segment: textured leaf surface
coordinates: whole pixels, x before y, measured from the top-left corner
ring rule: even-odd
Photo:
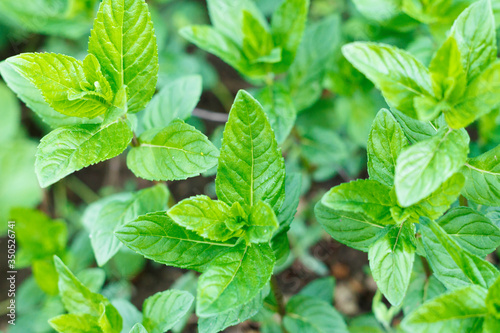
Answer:
[[[190,117],[191,113],[196,106],[202,93],[202,81],[200,75],[192,75],[182,77],[170,82],[163,87],[157,95],[156,94],[141,115],[142,124],[146,130],[158,127],[163,128],[169,125],[175,119],[185,120]]]
[[[16,71],[16,69],[7,62],[5,61],[0,62],[0,74],[11,90],[15,92],[20,100],[22,101],[44,121],[53,128],[56,128],[61,126],[88,123],[97,123],[102,119],[99,117],[92,119],[76,117],[71,117],[60,113],[54,110],[45,100],[42,94],[30,80],[24,77]]]
[[[169,192],[165,185],[159,184],[152,187],[137,192],[128,197],[123,198],[123,200],[118,199],[103,203],[91,227],[91,242],[98,265],[102,266],[118,252],[123,244],[115,237],[114,232],[127,222],[131,221],[150,212],[165,210],[169,197]],[[91,208],[95,209],[96,205]]]
[[[395,188],[399,203],[404,207],[409,206],[418,202],[426,197],[436,190],[439,186],[462,167],[466,160],[469,149],[469,135],[463,130],[453,131],[443,127],[435,136],[428,140],[420,142],[409,147],[402,152],[397,159],[395,183]]]
[[[404,225],[391,227],[384,236],[378,239],[370,248],[368,253],[371,272],[378,287],[390,303],[395,306],[400,304],[405,296],[410,282],[416,248],[414,244],[414,231],[412,227],[407,224],[402,224]]]
[[[409,332],[424,333],[445,332],[445,331],[461,333],[480,332],[478,329],[482,325],[483,317],[488,313],[484,303],[486,295],[486,290],[478,286],[471,285],[442,295],[432,300],[425,303],[409,315],[402,323],[402,327]]]
[[[324,301],[307,296],[297,295],[290,299],[286,306],[287,313],[283,323],[288,332],[328,333],[326,332],[337,333],[347,333],[348,331],[347,327],[342,317],[333,307]]]
[[[225,241],[242,233],[238,230],[234,231],[229,229],[226,224],[232,218],[229,206],[221,201],[215,201],[204,195],[198,195],[182,200],[168,211],[168,215],[179,225],[187,229],[195,232],[202,237],[218,241]]]
[[[141,216],[134,221],[130,222],[115,232],[116,236],[127,246],[147,258],[166,265],[201,270],[217,256],[235,245],[229,244],[213,241],[200,237],[195,233],[179,226],[164,212],[159,212]]]
[[[497,147],[477,157],[468,160],[465,166],[461,171],[467,178],[462,194],[469,199],[481,204],[492,206],[500,206],[500,146]]]
[[[416,118],[414,103],[415,97],[424,96],[432,96],[433,92],[429,73],[426,67],[410,54],[404,51],[388,45],[372,43],[365,43],[357,42],[346,45],[342,48],[342,52],[349,61],[372,81],[382,93],[390,106],[395,108],[410,116]]]
[[[490,263],[462,249],[437,223],[427,219],[421,219],[421,231],[423,238],[423,242],[428,261],[435,275],[448,289],[454,289],[473,284],[488,288],[496,279],[499,275],[498,270]]]
[[[147,4],[144,0],[104,0],[101,4],[95,20],[88,47],[90,53],[95,55],[102,67],[103,74],[109,82],[114,93],[118,92],[122,87],[126,86],[126,92],[128,112],[136,112],[142,110],[154,94],[158,76],[158,53],[156,39],[153,26]]]
[[[273,270],[275,259],[272,250],[268,244],[254,244],[250,246],[240,243],[240,244],[223,253],[213,260],[208,269],[203,273],[198,282],[197,305],[196,310],[198,316],[203,317],[211,316],[228,311],[246,303],[255,297],[266,284],[271,276]]]
[[[273,236],[274,232],[278,229],[279,223],[273,210],[270,205],[262,201],[259,201],[253,206],[248,218],[248,225],[245,236],[248,241],[252,243],[262,243],[269,242]]]
[[[104,114],[111,105],[112,96],[109,91],[103,90],[94,86],[94,82],[89,82],[87,80],[84,69],[84,63],[71,57],[63,55],[50,53],[25,53],[8,59],[8,64],[15,68],[18,73],[30,80],[32,84],[36,86],[53,109],[62,114],[69,116],[92,118]],[[94,76],[100,80],[95,82],[106,81],[100,72],[96,72]]]
[[[250,318],[256,314],[262,308],[264,300],[269,293],[269,288],[264,287],[258,295],[254,297],[251,301],[226,312],[215,316],[199,318],[198,325],[199,333],[216,333],[222,331],[229,326],[233,326]]]
[[[181,180],[190,177],[196,176],[212,167],[217,163],[218,151],[205,135],[191,126],[186,124],[180,120],[175,120],[166,127],[162,129],[152,129],[143,133],[139,138],[140,145],[132,148],[127,157],[127,165],[133,171],[136,176],[149,180]]]
[[[438,220],[439,225],[461,246],[472,253],[477,255],[483,257],[492,252],[500,245],[500,229],[486,217],[471,208],[465,207],[456,207],[449,210],[442,218]]]
[[[451,34],[456,40],[460,51],[463,66],[467,72],[467,79],[469,82],[473,79],[493,61],[497,56],[495,26],[495,22],[489,0],[481,0],[473,4],[463,11],[457,19],[452,27]]]
[[[341,211],[362,214],[374,220],[379,224],[390,224],[394,223],[391,217],[390,209],[393,205],[390,195],[390,188],[374,180],[357,180],[348,183],[344,183],[333,188],[322,197],[321,202],[322,204],[337,211]]]
[[[36,158],[35,169],[41,186],[46,187],[54,183],[75,171],[96,163],[109,159],[118,155],[124,151],[132,139],[133,134],[129,126],[125,121],[119,120],[102,126],[90,124],[61,127],[51,132],[42,139],[38,148]]]
[[[143,324],[149,333],[162,333],[171,329],[189,310],[194,300],[194,298],[189,292],[177,290],[166,290],[168,291],[159,292],[149,297],[144,301],[143,308]]]
[[[75,333],[98,332],[102,332],[101,328],[96,317],[88,314],[65,314],[53,318],[49,320],[50,325],[58,332],[65,333]]]
[[[362,213],[358,213],[339,211],[335,210],[324,204],[321,199],[315,207],[315,215],[318,221],[323,227],[334,239],[355,249],[367,252],[369,248],[380,235],[385,225],[368,217]]]
[[[244,91],[239,91],[231,109],[228,122],[225,127],[217,173],[216,188],[218,198],[231,206],[235,201],[250,206],[261,200],[269,204],[277,213],[284,199],[284,183],[285,175],[283,158],[277,144],[274,133],[260,104],[250,95]]]
[[[401,151],[409,144],[400,125],[388,110],[382,109],[377,115],[373,123],[370,133],[367,146],[368,160],[368,171],[370,178],[378,181],[388,186],[394,185],[394,178],[397,159]]]

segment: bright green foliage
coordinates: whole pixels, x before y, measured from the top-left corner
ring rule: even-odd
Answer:
[[[409,332],[427,333],[443,331],[450,331],[459,333],[474,332],[479,332],[483,321],[483,317],[488,313],[485,304],[486,290],[480,286],[471,285],[445,294],[425,303],[403,321],[402,326]]]
[[[284,317],[283,322],[285,328],[289,332],[302,332],[321,333],[332,332],[347,333],[348,330],[342,316],[329,304],[319,299],[308,296],[300,295],[296,295],[289,300],[286,307],[287,315]]]
[[[141,115],[141,122],[145,130],[158,127],[163,128],[169,125],[176,118],[183,120],[188,118],[198,102],[202,91],[202,84],[201,77],[197,75],[190,75],[175,80],[165,85],[157,95],[156,94]]]
[[[65,115],[72,116],[91,118],[104,114],[111,105],[113,97],[109,89],[109,85],[99,69],[99,65],[95,66],[96,59],[89,56],[82,62],[68,56],[48,53],[41,53],[37,54],[25,53],[7,60],[8,64],[12,66],[22,75],[30,80],[42,93],[45,99],[54,110]]]
[[[170,330],[182,317],[190,308],[195,298],[189,293],[185,291],[173,290],[167,290],[169,291],[160,292],[146,299],[143,305],[143,324],[149,333],[161,333]]]
[[[442,218],[438,220],[438,223],[448,235],[452,236],[460,246],[472,253],[481,257],[483,257],[492,252],[500,245],[500,231],[499,227],[490,221],[487,217],[468,207],[457,207],[449,210]]]
[[[45,122],[53,128],[61,126],[85,123],[99,123],[100,117],[92,119],[77,117],[70,117],[62,114],[56,111],[47,103],[42,94],[30,80],[17,72],[15,67],[10,64],[6,61],[0,62],[0,73],[7,84],[28,107],[33,111]]]
[[[446,180],[463,166],[467,157],[469,140],[469,136],[464,130],[456,131],[445,128],[441,128],[435,136],[426,141],[422,141],[407,148],[400,154],[397,160],[395,180],[395,188],[399,203],[404,207],[409,206],[418,202],[432,193]]]
[[[399,305],[402,301],[406,293],[410,280],[413,265],[415,250],[415,240],[413,227],[404,222],[401,226],[388,227],[385,235],[378,239],[370,248],[368,255],[369,255],[370,267],[373,277],[381,291],[392,305]]]
[[[225,128],[222,147],[218,166],[216,184],[218,199],[230,205],[237,201],[244,206],[252,206],[261,200],[267,203],[277,212],[283,201],[284,183],[285,175],[283,158],[276,142],[273,131],[261,106],[254,98],[244,91],[240,91],[236,97],[230,112],[230,116]]]
[[[133,326],[129,333],[149,333],[144,327],[142,324],[138,323]]]
[[[198,327],[198,331],[201,333],[214,333],[219,332],[230,326],[235,325],[245,320],[250,318],[256,314],[262,306],[264,300],[269,293],[269,288],[266,287],[261,290],[259,294],[250,301],[240,306],[234,308],[221,314],[209,317],[205,317],[199,318]]]
[[[500,146],[499,146],[477,157],[469,159],[461,171],[467,178],[462,194],[467,198],[481,204],[492,206],[498,206],[500,203],[500,162],[498,156],[500,153]]]
[[[400,125],[388,110],[381,110],[377,115],[373,123],[367,145],[368,161],[368,171],[370,178],[378,181],[388,186],[393,186],[397,159],[401,152],[408,144],[408,142]]]
[[[98,265],[102,266],[117,253],[123,244],[115,237],[114,232],[127,222],[135,219],[142,215],[152,211],[159,211],[165,209],[169,198],[169,193],[165,185],[160,184],[125,196],[122,193],[113,197],[108,197],[91,205],[88,209],[93,211],[95,218],[91,221],[90,232],[91,242]]]
[[[472,284],[478,285],[487,288],[492,285],[499,275],[498,270],[490,263],[476,256],[461,248],[458,243],[439,226],[436,222],[423,218],[421,221],[421,231],[426,255],[427,259],[437,278],[449,289],[454,289]]]
[[[61,333],[67,332],[68,327],[75,325],[75,332],[87,332],[87,327],[99,327],[95,332],[112,333],[120,333],[122,326],[122,318],[116,309],[104,296],[92,292],[79,281],[57,256],[54,256],[54,260],[55,266],[59,275],[59,291],[63,304],[70,315],[65,315],[51,319],[51,325]]]
[[[136,176],[150,180],[178,180],[199,175],[202,172],[211,168],[217,163],[218,151],[208,139],[205,135],[180,120],[174,120],[166,128],[154,128],[143,133],[139,138],[139,146],[132,148],[127,157],[127,165],[133,171]]]
[[[239,237],[242,233],[241,229],[234,230],[229,228],[227,224],[230,219],[235,219],[231,213],[231,207],[221,201],[215,201],[204,195],[200,195],[182,200],[168,211],[168,215],[179,225],[187,229],[195,232],[202,237],[223,242],[233,237]]]
[[[95,55],[102,67],[104,75],[109,82],[112,90],[115,94],[126,86],[127,111],[133,113],[142,110],[154,94],[157,80],[158,66],[158,54],[156,40],[150,14],[147,5],[144,0],[106,0],[101,3],[94,25],[89,42],[89,53]]]
[[[269,280],[273,269],[275,260],[272,250],[268,244],[258,244],[247,246],[242,242],[214,259],[209,267],[200,278],[198,285],[198,292],[196,312],[198,316],[203,317],[209,316],[224,312],[238,306],[246,303],[256,296]]]
[[[382,92],[389,105],[415,118],[416,116],[414,103],[417,98],[421,98],[432,97],[433,93],[429,72],[421,63],[410,54],[391,46],[372,43],[354,43],[346,45],[342,49],[343,53],[348,60],[359,70],[365,74]]]
[[[293,61],[303,35],[309,4],[309,0],[284,0],[272,15],[270,26],[262,14],[251,0],[244,0],[236,2],[228,0],[208,0],[209,13],[213,26],[190,26],[181,30],[181,35],[201,48],[216,55],[246,76],[258,79],[264,79],[268,74],[285,72]]]
[[[278,229],[279,223],[275,214],[271,206],[263,201],[259,201],[253,206],[251,211],[248,217],[248,228],[246,229],[246,233],[244,237],[251,243],[262,243],[269,242],[273,236],[274,232]]]
[[[41,186],[46,187],[52,184],[75,171],[79,170],[85,167],[116,156],[125,150],[127,146],[132,139],[133,134],[128,124],[122,120],[117,120],[106,125],[78,125],[61,127],[51,132],[42,139],[38,148],[35,169]]]
[[[126,224],[114,233],[122,242],[133,250],[148,258],[160,263],[172,266],[201,270],[217,256],[233,246],[235,244],[212,241],[199,236],[195,233],[184,228],[178,225],[164,212],[159,212],[141,216],[135,220]]]
[[[461,13],[455,21],[448,37],[434,55],[428,69],[409,53],[388,45],[372,43],[353,43],[343,47],[344,54],[351,63],[371,80],[382,92],[389,105],[414,118],[425,120],[434,120],[439,114],[444,113],[446,121],[451,128],[459,129],[468,125],[478,118],[488,113],[499,103],[499,67],[495,61],[497,52],[495,30],[495,22],[490,0],[481,0],[473,4]],[[448,1],[427,3],[411,0],[402,3],[402,10],[423,22],[433,22],[453,10],[445,9],[451,5]]]

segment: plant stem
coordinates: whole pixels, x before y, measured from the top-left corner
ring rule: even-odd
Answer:
[[[195,108],[192,114],[194,116],[198,118],[214,122],[219,122],[223,123],[227,122],[228,118],[228,114],[210,111],[198,108]]]
[[[277,302],[278,308],[278,313],[280,317],[282,330],[284,333],[288,333],[283,325],[283,321],[284,317],[286,314],[286,310],[283,295],[276,278],[273,274],[270,281],[270,283],[272,292]]]
[[[69,189],[75,193],[77,195],[87,204],[89,204],[93,202],[98,200],[100,197],[91,189],[83,182],[78,178],[75,176],[71,176],[73,177],[68,177],[65,181]]]
[[[432,272],[428,262],[425,257],[420,256],[423,266],[427,279],[428,278],[432,275]]]

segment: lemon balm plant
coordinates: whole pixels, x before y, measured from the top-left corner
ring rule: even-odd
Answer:
[[[494,332],[499,328],[498,313],[495,307],[499,281],[499,270],[483,258],[500,246],[500,228],[483,213],[500,204],[499,189],[498,147],[473,158],[468,158],[470,138],[464,127],[493,110],[500,103],[495,25],[490,1],[479,1],[462,12],[455,22],[448,37],[434,55],[428,68],[410,54],[395,47],[381,44],[358,42],[342,47],[346,58],[379,88],[393,111],[381,110],[373,123],[367,146],[369,179],[342,184],[331,189],[316,206],[316,215],[319,221],[336,240],[368,253],[371,271],[379,289],[394,307],[408,306],[423,303],[403,320],[402,327],[410,332],[454,331],[459,332]],[[415,260],[422,261],[427,273],[422,284],[415,281],[413,266]]]
[[[22,267],[32,266],[33,277],[22,288],[23,299],[33,298],[47,310],[43,318],[51,328],[37,327],[40,331],[125,333],[180,332],[195,312],[199,332],[215,333],[249,319],[258,323],[261,332],[303,333],[344,332],[496,332],[500,330],[500,273],[489,256],[500,244],[498,209],[500,198],[498,146],[475,140],[475,123],[495,114],[500,104],[500,82],[494,14],[489,0],[472,3],[403,1],[389,21],[368,9],[373,3],[355,0],[343,16],[330,12],[314,23],[307,20],[327,8],[305,0],[259,1],[245,0],[207,0],[211,25],[187,25],[179,35],[234,67],[254,87],[237,92],[226,122],[209,138],[187,122],[203,91],[200,75],[181,76],[157,89],[160,53],[155,36],[163,34],[154,0],[103,0],[99,7],[83,61],[57,53],[21,53],[0,63],[0,72],[10,89],[52,129],[37,146],[35,169],[41,187],[49,187],[76,171],[127,152],[127,166],[137,177],[156,182],[143,189],[112,194],[90,202],[81,217],[84,230],[74,233],[73,227],[34,210],[15,208],[10,215],[17,222]],[[321,236],[321,227],[340,243],[368,253],[369,270],[378,287],[369,317],[346,318],[333,307],[335,280],[331,277],[317,278],[298,291],[284,296],[276,277],[295,257],[324,276],[329,271],[307,251]],[[381,42],[353,42],[339,48],[344,39],[358,39],[341,32],[341,24],[359,25],[359,12],[383,21],[400,33],[425,21],[439,46],[426,65],[416,54]],[[119,295],[132,293],[129,280],[144,268],[146,260],[190,271],[168,288],[135,303],[141,310]],[[368,179],[349,180],[357,174],[362,160],[348,154],[358,150],[363,132],[347,150],[333,123],[346,112],[351,134],[373,118],[358,109],[375,107],[373,85],[380,91],[389,108],[382,108],[373,119],[366,144]],[[213,189],[176,202],[165,182],[216,173]],[[310,179],[327,179],[347,166],[354,171],[342,175],[344,182],[319,195]],[[445,39],[439,40],[451,19],[456,19]],[[306,206],[313,196],[322,196],[314,208]],[[22,309],[27,314],[37,307],[32,302]],[[29,27],[29,31],[53,28]],[[393,2],[379,1],[386,7]]]

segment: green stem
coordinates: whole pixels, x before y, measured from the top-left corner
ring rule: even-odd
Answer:
[[[73,177],[68,177],[65,181],[69,189],[75,193],[77,195],[87,204],[89,204],[93,202],[98,200],[100,197],[91,189],[83,182],[78,178],[75,176],[71,176]]]

